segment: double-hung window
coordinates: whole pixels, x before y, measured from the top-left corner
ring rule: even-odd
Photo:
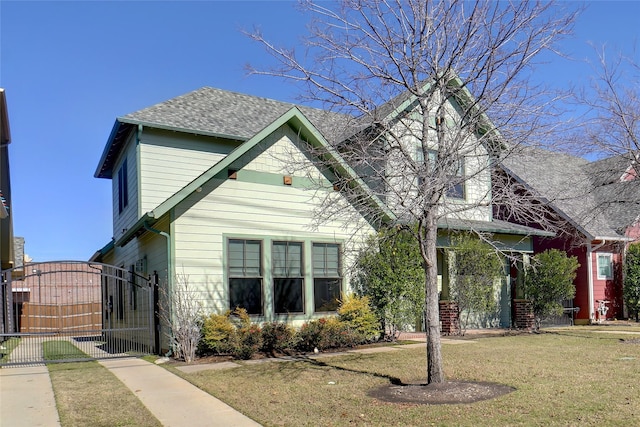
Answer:
[[[606,279],[613,279],[613,269],[612,254],[606,254],[599,253],[601,254],[597,254],[597,278],[601,280]]]
[[[304,287],[303,270],[303,256],[302,243],[296,242],[283,242],[277,241],[273,243],[271,255],[273,270],[273,287],[274,309],[276,314],[295,313],[304,313],[303,291]]]
[[[314,285],[314,308],[316,312],[320,312],[335,311],[338,307],[341,294],[342,279],[340,273],[340,246],[337,244],[323,243],[313,243],[312,248],[313,275]]]
[[[249,314],[262,314],[263,310],[262,291],[262,242],[258,240],[250,240],[230,239],[228,242],[228,256],[229,306],[231,310],[238,307],[246,309]]]
[[[465,199],[465,190],[464,179],[465,171],[464,158],[461,157],[455,161],[453,165],[448,168],[446,175],[449,182],[445,194],[448,198]],[[438,159],[438,154],[436,150],[429,149],[427,152],[427,160],[432,172],[437,165]],[[421,164],[425,161],[422,147],[418,146],[416,153],[416,162]],[[417,184],[422,185],[425,177],[419,176]]]

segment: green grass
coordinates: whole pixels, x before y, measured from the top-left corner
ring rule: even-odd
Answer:
[[[100,427],[127,426],[154,427],[161,426],[160,422],[156,419],[140,401],[121,381],[105,368],[95,361],[85,362],[52,364],[48,366],[62,427],[76,427],[93,426]]]
[[[90,358],[90,357],[68,341],[62,340],[43,341],[43,353],[44,359],[48,361],[51,360],[78,359]]]
[[[16,337],[12,337],[5,341],[0,344],[4,349],[0,351],[0,363],[4,363],[8,362],[9,356],[11,353],[19,343],[20,339]]]
[[[314,361],[278,363],[247,364],[239,368],[223,371],[210,370],[192,374],[178,374],[266,426],[285,426],[400,425],[407,426],[440,425],[446,426],[513,425],[636,426],[640,417],[640,343],[625,343],[620,340],[640,339],[640,335],[599,333],[596,329],[575,327],[568,329],[548,330],[541,334],[482,338],[476,342],[455,345],[443,344],[445,372],[448,379],[493,382],[515,387],[516,391],[492,400],[465,405],[441,405],[437,406],[385,403],[368,396],[369,390],[389,384],[390,378],[399,378],[404,382],[425,381],[425,349],[406,349],[385,353],[348,355]],[[627,332],[640,331],[640,328],[619,328]]]

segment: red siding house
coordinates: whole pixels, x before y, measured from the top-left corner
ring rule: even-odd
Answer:
[[[623,283],[622,266],[626,249],[630,243],[640,240],[640,181],[637,177],[637,154],[621,155],[590,162],[584,158],[537,149],[504,161],[502,170],[527,192],[536,197],[550,209],[549,215],[560,229],[555,238],[534,237],[534,249],[536,253],[552,248],[560,249],[577,258],[580,264],[575,281],[576,293],[573,306],[581,308],[575,316],[575,324],[587,324],[609,319],[618,319],[626,317],[622,291]],[[508,213],[501,212],[502,219],[510,219]]]

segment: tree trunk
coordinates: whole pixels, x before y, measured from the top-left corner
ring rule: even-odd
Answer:
[[[423,253],[426,257],[425,268],[425,290],[426,312],[426,334],[427,356],[427,384],[442,383],[445,381],[442,359],[441,346],[441,331],[439,315],[439,298],[437,278],[437,253],[436,249],[437,237],[437,226],[434,213],[427,215],[427,225],[424,231]]]

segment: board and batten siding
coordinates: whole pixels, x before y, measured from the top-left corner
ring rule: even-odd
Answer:
[[[216,312],[228,309],[226,274],[226,242],[228,238],[262,239],[264,246],[278,240],[304,242],[305,260],[304,270],[311,276],[311,242],[334,242],[343,245],[343,289],[348,289],[348,276],[346,267],[352,263],[354,252],[368,235],[376,231],[363,219],[354,220],[355,214],[337,191],[330,194],[335,203],[344,203],[344,220],[334,220],[316,227],[312,226],[314,211],[320,203],[315,190],[285,185],[281,179],[264,183],[252,181],[243,181],[242,171],[258,171],[268,177],[286,175],[289,164],[284,161],[283,153],[294,157],[297,149],[291,141],[295,136],[287,127],[278,136],[278,141],[250,162],[239,172],[237,180],[228,179],[213,191],[203,196],[188,208],[176,208],[173,225],[176,271],[185,274],[201,294],[203,307],[206,312]],[[310,284],[307,284],[306,317],[310,316],[311,299],[309,295]],[[269,251],[263,249],[263,269],[268,270],[270,263],[268,257]],[[308,174],[313,166],[301,153],[297,160],[306,161],[307,165],[303,168]],[[268,321],[270,314],[266,309],[265,314]],[[321,175],[316,167],[315,176]],[[269,286],[265,279],[263,286]]]
[[[152,210],[222,159],[238,145],[238,141],[228,141],[218,138],[192,135],[153,129],[145,129],[139,141],[140,165],[140,215]]]

